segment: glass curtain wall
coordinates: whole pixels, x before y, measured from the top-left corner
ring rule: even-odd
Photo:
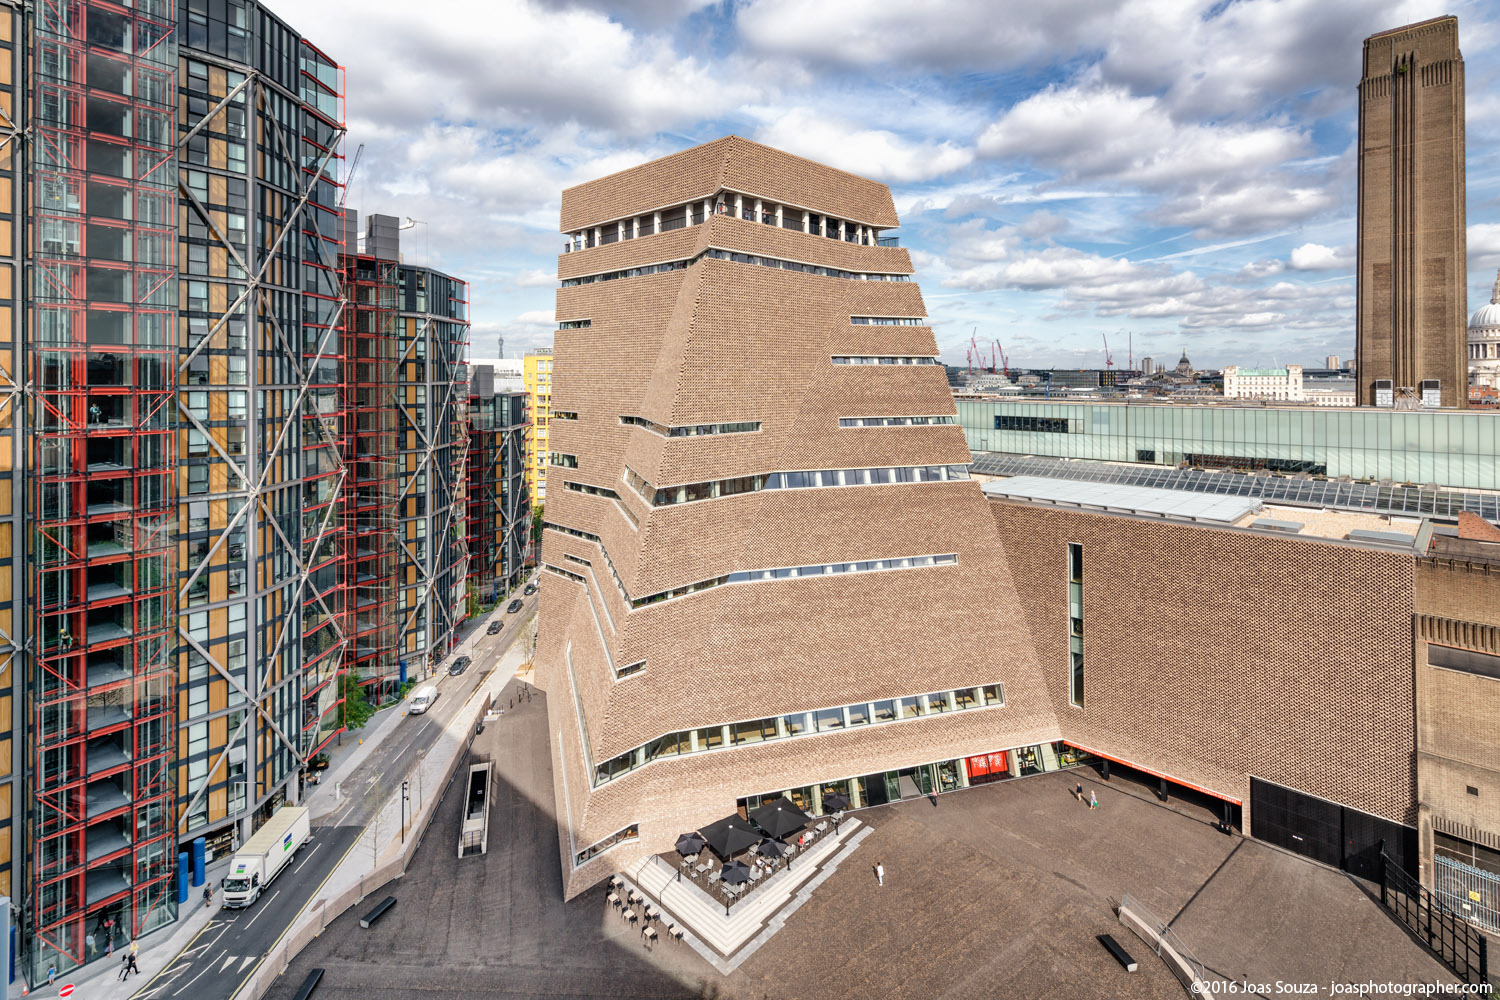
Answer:
[[[177,51],[173,0],[140,0],[131,9],[55,2],[32,6],[30,188],[34,222],[28,374],[36,389],[29,408],[28,613],[33,654],[26,662],[28,714],[26,824],[28,905],[22,908],[24,975],[34,983],[102,956],[108,938],[123,943],[175,919],[172,753],[172,635],[175,630],[175,589],[172,372],[175,357],[177,169],[174,156]]]
[[[992,452],[1177,466],[1183,464],[1293,472],[1488,490],[1500,489],[1500,414],[1378,410],[1371,408],[1320,408],[1159,405],[1092,402],[959,401],[956,406],[971,450]]]

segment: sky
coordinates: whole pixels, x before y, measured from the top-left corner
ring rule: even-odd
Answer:
[[[552,343],[560,190],[730,133],[745,136],[889,184],[944,361],[963,364],[970,340],[1002,346],[1013,367],[1102,367],[1106,337],[1117,366],[1147,356],[1173,364],[1184,349],[1196,366],[1322,364],[1325,354],[1353,357],[1357,105],[1362,39],[1377,31],[1447,13],[1458,15],[1467,89],[1468,312],[1488,301],[1500,256],[1500,5],[1487,0],[909,0],[861,3],[828,0],[315,0],[269,0],[267,5],[346,68],[348,154],[365,145],[348,193],[349,207],[415,220],[403,234],[403,253],[472,283],[472,357],[514,356]]]

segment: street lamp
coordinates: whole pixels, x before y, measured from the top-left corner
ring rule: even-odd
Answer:
[[[406,822],[407,806],[409,796],[409,780],[403,780],[402,785],[401,816],[401,841],[404,846]]]

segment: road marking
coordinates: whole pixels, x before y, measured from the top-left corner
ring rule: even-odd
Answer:
[[[293,927],[318,897],[324,887],[331,880],[332,876],[360,843],[361,837],[356,836],[343,856],[336,861],[325,878],[315,889],[301,909],[287,924],[282,933],[270,947],[260,955],[240,983],[230,995],[231,1000],[237,997],[251,977],[264,961],[265,956],[275,951]]]
[[[316,843],[312,849],[302,858],[302,864],[306,864],[307,860],[313,856],[322,845],[321,843]]]
[[[246,928],[253,924],[258,918],[266,912],[270,902],[279,893],[279,889],[272,892],[264,901],[258,909],[256,915],[245,923]]]
[[[212,969],[212,965],[206,965],[198,974],[182,986],[172,992],[173,997],[180,994],[200,978]]]
[[[132,995],[132,1000],[147,1000],[152,997],[160,990],[171,984],[172,979],[186,971],[178,964],[181,957],[191,953],[188,949],[197,950],[193,947],[200,937],[216,926],[211,922],[198,932],[188,943],[188,948],[181,952],[171,960],[163,970],[155,974],[143,984],[141,990]],[[148,993],[146,989],[159,979],[163,979],[162,983]],[[221,934],[223,928],[228,925],[221,925]],[[173,972],[169,977],[168,972]]]
[[[238,971],[244,971],[245,967],[256,959],[256,956],[248,956],[242,960]]]
[[[226,955],[218,971],[222,972],[235,963],[237,956],[231,955]]]

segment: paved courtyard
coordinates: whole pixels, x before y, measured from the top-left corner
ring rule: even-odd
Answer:
[[[1348,879],[1260,844],[1218,833],[1207,810],[1181,801],[1164,808],[1140,785],[1079,772],[1033,777],[858,813],[874,832],[781,930],[728,977],[721,976],[681,943],[662,942],[649,949],[605,904],[603,887],[562,903],[544,703],[539,695],[488,727],[476,747],[496,760],[501,782],[492,810],[489,855],[459,860],[455,855],[460,793],[457,783],[445,799],[408,875],[388,888],[400,901],[372,930],[358,928],[358,907],[338,920],[299,957],[269,996],[289,1000],[310,967],[326,969],[318,1000],[489,997],[712,997],[730,1000],[790,1000],[794,998],[1053,997],[1181,998],[1188,995],[1158,959],[1116,921],[1111,908],[1126,893],[1175,928],[1201,960],[1225,975],[1269,980],[1452,980]],[[1140,973],[1125,973],[1094,939],[1111,932],[1141,963]],[[1101,809],[1092,812],[1071,796],[1079,776],[1100,795]],[[886,885],[877,886],[870,869],[878,859],[886,865]]]

